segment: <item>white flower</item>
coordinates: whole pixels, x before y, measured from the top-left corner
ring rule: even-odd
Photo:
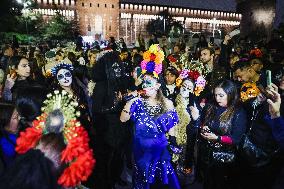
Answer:
[[[63,95],[66,95],[67,93],[64,89],[62,92]]]
[[[55,94],[59,94],[59,91],[57,90],[54,91]]]
[[[47,98],[50,98],[52,96],[49,92],[49,94],[47,94]]]

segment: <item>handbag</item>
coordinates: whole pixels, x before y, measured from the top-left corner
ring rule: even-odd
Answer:
[[[236,158],[236,156],[234,152],[232,151],[215,151],[217,150],[213,151],[212,156],[214,162],[220,164],[234,163]]]

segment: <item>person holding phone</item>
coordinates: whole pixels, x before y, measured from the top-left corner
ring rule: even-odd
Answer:
[[[31,69],[29,63],[29,61],[24,57],[19,56],[16,56],[12,57],[9,64],[11,65],[10,70],[6,80],[4,89],[3,94],[3,99],[7,101],[12,101],[15,96],[19,91],[21,88],[29,86],[34,84],[34,82],[30,76],[31,74]]]
[[[234,83],[228,80],[221,80],[214,86],[214,102],[206,106],[201,113],[196,107],[191,107],[191,113],[194,121],[195,127],[200,128],[200,138],[198,144],[198,152],[197,156],[199,164],[199,170],[204,180],[204,189],[222,189],[224,188],[229,189],[234,188],[235,184],[234,175],[236,171],[236,166],[235,161],[220,163],[217,159],[213,158],[213,154],[217,151],[222,150],[225,154],[230,152],[235,153],[236,148],[240,141],[246,129],[246,115],[244,111],[240,106],[237,89]]]

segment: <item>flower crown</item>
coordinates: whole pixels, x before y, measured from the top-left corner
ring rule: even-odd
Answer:
[[[204,90],[206,83],[206,81],[202,75],[197,71],[193,70],[188,70],[186,69],[181,71],[179,76],[176,80],[176,86],[179,87],[180,87],[184,79],[188,78],[194,81],[195,85],[194,94],[197,96],[199,96],[202,91]]]
[[[164,53],[158,44],[155,44],[151,45],[148,51],[144,52],[143,57],[144,60],[141,62],[142,74],[149,73],[153,73],[154,77],[158,78],[158,76],[162,71],[162,63],[164,59]]]
[[[88,133],[77,119],[79,115],[76,110],[78,106],[77,102],[73,100],[72,95],[68,95],[66,91],[58,92],[60,91],[54,91],[54,94],[47,94],[48,99],[44,101],[45,106],[41,109],[44,111],[37,119],[33,121],[33,126],[28,128],[23,132],[21,132],[17,140],[17,144],[16,149],[17,153],[21,154],[25,153],[30,149],[35,147],[43,135],[49,133],[48,126],[48,118],[49,114],[55,110],[60,110],[63,114],[64,124],[62,132],[66,144],[66,148],[61,152],[61,163],[65,163],[69,165],[62,173],[58,180],[58,184],[68,188],[78,186],[82,181],[86,181],[92,172],[95,164],[95,160],[93,156],[93,152],[90,148],[88,143],[89,139]]]
[[[256,84],[251,82],[246,82],[248,83],[244,83],[241,88],[240,97],[241,95],[241,100],[244,102],[250,99],[257,97],[260,93],[260,91]]]
[[[51,73],[53,77],[54,76],[55,77],[60,69],[66,69],[70,71],[73,71],[74,69],[74,67],[70,64],[63,62],[62,62],[58,64],[51,69]]]

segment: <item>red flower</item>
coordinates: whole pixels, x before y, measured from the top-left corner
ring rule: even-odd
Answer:
[[[156,55],[152,53],[151,53],[150,57],[150,61],[155,61],[156,57]]]
[[[17,153],[21,154],[26,153],[29,149],[34,148],[40,139],[42,135],[42,129],[36,129],[35,127],[31,127],[29,128],[28,128],[24,131],[20,133],[20,135],[17,140],[16,143],[17,145],[15,149]]]
[[[197,71],[191,71],[187,74],[190,75],[188,77],[194,81],[198,80],[197,79],[200,75],[201,74]]]
[[[178,60],[172,56],[174,55],[169,55],[168,58],[169,61],[172,62],[176,62]]]
[[[84,153],[89,150],[89,146],[88,144],[89,140],[88,133],[85,131],[83,127],[72,127],[71,131],[66,134],[70,135],[72,137],[73,134],[73,138],[69,140],[68,139],[68,144],[61,154],[61,161],[64,162],[70,162],[80,154]],[[73,128],[75,129],[73,130],[72,130]],[[75,138],[74,135],[75,135],[76,135]],[[65,137],[68,138],[68,137],[69,136]]]
[[[71,163],[71,165],[67,168],[65,169],[63,173],[60,177],[57,183],[66,187],[74,187],[80,183],[82,181],[86,181],[89,176],[92,172],[95,164],[95,160],[93,158],[93,154],[92,150],[89,150],[85,152],[85,153],[78,156],[75,162]]]

